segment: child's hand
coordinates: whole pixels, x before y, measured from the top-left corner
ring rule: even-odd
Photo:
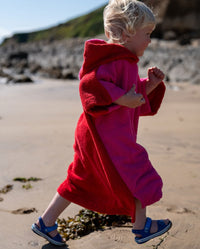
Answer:
[[[142,94],[138,93],[135,92],[135,85],[133,85],[133,86],[129,92],[128,92],[124,95],[115,101],[114,103],[124,106],[126,106],[130,108],[135,108],[140,106],[145,103],[145,99],[144,99]]]
[[[145,99],[144,99],[142,94],[138,93],[135,92],[135,88],[136,88],[134,84],[130,91],[126,93],[127,101],[127,106],[131,108],[134,108],[140,106],[145,103]]]
[[[147,95],[160,84],[163,80],[165,76],[163,72],[159,69],[157,67],[153,67],[148,69],[148,78],[146,87],[146,91]]]
[[[165,76],[163,72],[160,69],[156,67],[153,67],[148,69],[148,74],[149,82],[154,84],[157,85],[161,82],[162,82]]]

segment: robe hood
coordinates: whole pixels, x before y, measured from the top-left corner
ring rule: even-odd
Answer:
[[[138,57],[135,55],[129,50],[123,46],[118,44],[108,43],[103,40],[94,39],[86,41],[85,46],[84,55],[84,60],[82,68],[80,72],[80,79],[86,74],[103,64],[104,64],[108,63],[114,60],[126,59],[132,61],[136,63],[139,61]]]

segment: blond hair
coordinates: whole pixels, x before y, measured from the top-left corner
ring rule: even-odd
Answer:
[[[122,35],[129,37],[134,34],[138,28],[142,28],[150,24],[155,25],[155,17],[151,9],[146,5],[140,1],[134,0],[110,0],[108,5],[105,7],[103,17],[104,15],[104,27],[105,33],[111,42],[115,42],[120,44],[124,43]]]

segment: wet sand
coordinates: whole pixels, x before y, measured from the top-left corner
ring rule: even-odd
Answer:
[[[67,167],[73,158],[73,147],[75,125],[82,111],[78,93],[78,81],[69,81],[47,80],[43,79],[41,83],[16,85],[0,85],[0,185],[0,189],[9,184],[13,185],[13,189],[5,194],[0,193],[0,198],[4,198],[0,203],[0,218],[1,222],[0,233],[1,249],[25,249],[38,248],[49,249],[56,248],[41,238],[32,233],[30,226],[44,210],[55,193],[56,189],[66,176]],[[147,150],[151,161],[162,177],[164,182],[163,197],[161,201],[148,208],[148,215],[154,219],[169,218],[173,221],[173,227],[170,232],[141,246],[136,244],[130,228],[114,228],[110,230],[95,232],[77,240],[68,241],[66,248],[73,249],[79,248],[96,249],[118,249],[151,248],[178,249],[199,248],[200,240],[198,234],[200,227],[200,204],[200,190],[199,185],[200,169],[200,157],[199,153],[200,145],[200,86],[180,83],[167,88],[165,99],[158,114],[153,117],[143,117],[140,121],[138,140]],[[21,187],[26,183],[12,181],[16,177],[23,177],[28,178],[32,176],[42,178],[39,182],[29,182],[33,188],[27,189]],[[60,216],[64,218],[75,215],[82,207],[73,204]],[[23,214],[23,210],[29,210],[28,214]]]

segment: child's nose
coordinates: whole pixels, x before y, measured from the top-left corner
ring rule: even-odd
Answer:
[[[148,43],[151,43],[151,38],[149,38]]]

